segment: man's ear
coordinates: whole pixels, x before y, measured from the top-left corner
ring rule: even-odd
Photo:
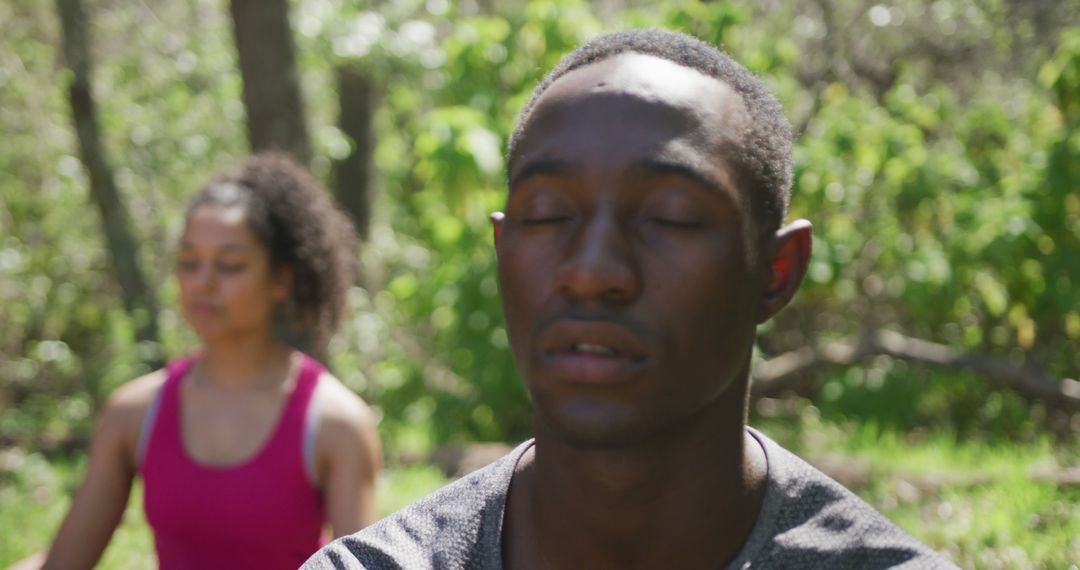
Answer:
[[[493,240],[495,246],[497,249],[500,238],[503,222],[505,218],[505,214],[501,212],[494,212],[489,216],[492,223],[493,233]]]
[[[799,219],[780,229],[776,233],[762,248],[762,262],[765,267],[765,287],[762,293],[757,323],[763,323],[772,317],[788,304],[799,287],[806,273],[811,254],[811,223],[804,219]]]

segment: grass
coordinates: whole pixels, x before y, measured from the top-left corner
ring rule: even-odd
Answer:
[[[40,550],[47,548],[67,509],[84,467],[84,461],[59,460],[51,464],[38,454],[26,454],[8,449],[0,459],[0,530],[0,570]],[[156,567],[152,535],[145,519],[142,502],[142,486],[136,481],[122,522],[115,533],[97,568],[104,570],[120,570]],[[437,468],[427,465],[385,469],[380,478],[377,510],[380,517],[390,514],[417,498],[445,484],[446,478]]]
[[[869,466],[869,479],[856,490],[859,494],[901,526],[965,568],[990,569],[1078,568],[1080,559],[1080,489],[1032,481],[1028,474],[1034,469],[1050,470],[1076,463],[1080,450],[1075,446],[1065,450],[1046,439],[1025,442],[958,440],[948,434],[898,433],[867,422],[823,421],[812,413],[803,413],[797,422],[757,420],[753,425],[805,458],[827,457]],[[9,450],[0,454],[0,529],[0,569],[47,545],[65,511],[83,465],[81,461],[58,461],[50,465],[42,456]],[[98,568],[111,569],[154,567],[153,542],[142,515],[141,491],[137,486],[123,521]],[[446,482],[437,468],[425,465],[386,469],[380,481],[378,513],[383,517]],[[969,481],[960,485],[922,486],[910,483],[944,477]],[[987,482],[971,483],[982,476]]]
[[[1080,460],[1080,442],[1056,447],[1048,437],[1027,442],[960,440],[948,433],[930,434],[922,430],[904,433],[879,428],[872,422],[822,421],[812,412],[803,414],[798,422],[755,422],[756,426],[789,449],[806,458],[838,457],[850,463],[868,464],[870,476],[866,484],[855,489],[859,495],[893,521],[964,568],[993,569],[1078,569],[1080,558],[1080,487],[1032,480],[1032,472],[1054,472],[1077,465]]]
[[[864,497],[896,522],[954,560],[959,565],[970,568],[1077,568],[1080,559],[1080,488],[1060,488],[1054,483],[1032,481],[1030,471],[1058,462],[1046,446],[989,447],[982,445],[947,442],[913,449],[895,444],[869,449],[865,453],[881,471],[863,493]],[[912,471],[930,474],[949,474],[967,478],[988,477],[992,482],[945,486],[926,492],[915,491],[904,477]],[[904,464],[905,456],[910,456],[911,464]],[[888,476],[902,471],[900,476]]]

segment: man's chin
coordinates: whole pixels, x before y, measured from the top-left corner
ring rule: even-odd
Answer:
[[[558,441],[567,446],[588,449],[608,449],[632,446],[647,438],[650,432],[638,416],[627,408],[607,402],[589,401],[578,401],[564,404],[549,413],[536,412],[536,435],[539,440],[550,439]]]

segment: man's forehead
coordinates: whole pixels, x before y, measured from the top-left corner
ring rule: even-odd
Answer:
[[[532,115],[543,107],[577,101],[599,95],[622,95],[684,111],[701,121],[729,124],[733,121],[742,122],[748,119],[741,97],[726,83],[692,68],[662,58],[628,51],[568,72],[551,84],[537,102]]]
[[[732,165],[733,150],[743,143],[750,119],[741,97],[726,83],[688,67],[657,57],[633,53],[624,53],[568,72],[553,83],[542,95],[525,121],[520,142],[509,164],[510,185],[538,171],[549,172],[552,164],[561,164],[560,172],[592,166],[620,170],[633,163],[678,165],[682,171],[696,173],[698,178],[710,180],[713,187],[722,187],[734,192],[737,186]]]

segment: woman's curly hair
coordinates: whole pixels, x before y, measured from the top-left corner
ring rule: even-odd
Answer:
[[[244,208],[246,219],[255,236],[269,250],[271,267],[290,266],[293,276],[292,297],[283,309],[278,331],[285,341],[299,349],[323,358],[327,343],[340,324],[348,291],[355,279],[358,240],[351,222],[309,172],[284,153],[265,152],[252,155],[236,169],[219,176],[208,184],[192,201],[188,208],[187,216],[202,205],[237,206]]]

